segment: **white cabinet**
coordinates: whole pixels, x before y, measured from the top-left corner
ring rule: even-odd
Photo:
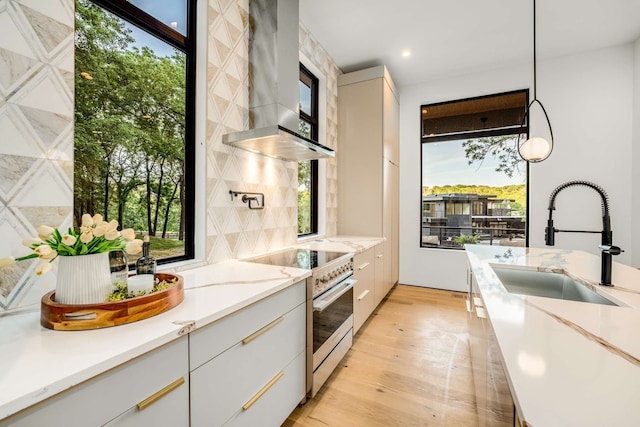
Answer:
[[[469,294],[467,304],[470,335],[470,349],[479,427],[505,427],[514,425],[515,409],[497,342],[474,276],[469,270],[468,275]]]
[[[374,247],[374,286],[375,302],[375,306],[379,305],[386,295],[390,289],[385,285],[387,284],[383,281],[384,271],[384,244],[379,244]]]
[[[383,276],[384,287],[390,289],[398,280],[398,211],[399,171],[399,104],[396,89],[385,67],[381,66],[342,75],[338,79],[338,113],[339,117],[338,144],[338,235],[385,236]]]
[[[375,260],[374,247],[354,255],[354,272],[353,276],[356,281],[353,294],[354,302],[353,307],[354,317],[353,334],[357,332],[373,311],[376,306],[375,297]]]
[[[306,388],[305,354],[306,336],[306,289],[303,281],[234,314],[190,334],[191,388],[191,426],[231,426],[280,425],[305,396]]]
[[[84,427],[89,426],[158,426],[177,427],[189,425],[189,396],[188,339],[184,337],[150,352],[29,408],[1,422],[1,426],[21,427],[46,426]]]
[[[385,261],[385,246],[383,242],[360,253],[354,255],[354,279],[358,280],[354,287],[354,334],[358,331],[374,310],[387,294],[393,284],[389,287],[390,282],[384,279],[390,270],[384,267],[389,265]]]
[[[302,281],[176,340],[18,413],[0,422],[0,426],[22,427],[47,426],[84,427],[88,426],[131,427],[145,426],[174,427],[201,426],[279,426],[306,396],[306,332],[307,328],[306,283]]]
[[[306,283],[302,281],[189,334],[160,347],[1,421],[0,426],[22,427],[45,426],[85,427],[90,426],[128,427],[149,426],[159,427],[280,425],[306,395]]]
[[[399,166],[390,161],[385,159],[384,165],[385,187],[383,194],[383,205],[385,214],[383,217],[384,221],[383,226],[383,236],[387,238],[384,244],[384,253],[389,255],[384,263],[384,268],[383,285],[386,290],[385,294],[397,283],[399,276],[399,175]]]

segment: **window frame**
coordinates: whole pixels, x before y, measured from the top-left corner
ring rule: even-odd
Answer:
[[[195,117],[196,109],[196,70],[197,0],[186,0],[186,36],[182,34],[126,0],[89,0],[89,1],[177,49],[184,52],[186,64],[185,81],[185,142],[184,177],[185,203],[183,207],[184,223],[184,255],[156,259],[159,265],[195,259],[196,171]]]
[[[306,67],[301,62],[299,65],[299,80],[303,81],[301,76],[305,76],[309,82],[311,97],[310,101],[311,115],[308,114],[300,109],[299,114],[299,118],[309,124],[311,139],[318,140],[319,126],[319,79]],[[310,164],[310,186],[310,231],[307,233],[297,234],[298,238],[314,235],[318,233],[318,215],[319,193],[318,174],[319,176],[319,161],[317,160],[309,160]]]
[[[529,136],[529,107],[529,88],[510,91],[434,103],[420,105],[419,112],[420,156],[420,206],[423,207],[422,180],[423,168],[424,168],[422,151],[425,144],[436,142],[442,142],[485,137],[500,136],[516,134],[524,135],[525,141]],[[472,101],[501,96],[516,94],[524,92],[525,98],[525,102],[524,106],[525,114],[525,119],[521,126],[459,132],[454,132],[432,136],[424,135],[423,128],[423,118],[422,113],[424,109],[442,105]],[[525,194],[526,205],[524,221],[525,225],[525,247],[529,247],[530,236],[529,229],[530,198],[529,189],[530,170],[529,163],[525,161],[525,173],[526,179],[525,188],[526,196]],[[420,249],[433,249],[423,244],[422,239],[423,217],[421,214],[420,221],[419,244]],[[464,248],[447,247],[439,245],[436,249],[447,249],[460,250]],[[470,211],[473,216],[473,203],[470,207]]]

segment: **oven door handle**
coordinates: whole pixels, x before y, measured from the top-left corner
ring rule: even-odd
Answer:
[[[325,294],[313,300],[313,311],[321,313],[322,312],[347,292],[352,289],[357,280],[349,278],[350,279],[346,279],[339,285]]]

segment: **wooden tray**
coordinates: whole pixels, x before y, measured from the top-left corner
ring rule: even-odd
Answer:
[[[180,304],[184,298],[184,279],[179,275],[164,273],[157,273],[156,277],[160,280],[171,281],[177,278],[177,284],[167,289],[142,296],[115,302],[76,305],[55,303],[55,290],[44,295],[41,301],[41,318],[40,322],[43,327],[56,330],[85,330],[109,327],[133,322],[155,316]]]

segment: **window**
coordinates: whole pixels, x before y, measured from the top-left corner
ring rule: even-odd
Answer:
[[[132,227],[138,235],[150,234],[152,254],[160,264],[194,257],[194,201],[195,193],[194,154],[195,2],[184,0],[165,1],[161,3],[141,0],[76,0],[75,64],[74,204],[74,220],[79,225],[82,213],[101,213],[107,220],[116,219],[123,228]]]
[[[298,162],[298,236],[318,233],[318,159]],[[318,137],[318,79],[306,68],[300,63],[299,91],[300,95],[300,111],[299,134],[316,141]]]
[[[467,243],[499,245],[526,245],[527,182],[528,164],[519,157],[517,150],[517,140],[528,101],[528,92],[524,90],[501,94],[421,106],[422,215],[421,222],[421,246],[460,249]],[[528,133],[526,121],[522,133]]]

